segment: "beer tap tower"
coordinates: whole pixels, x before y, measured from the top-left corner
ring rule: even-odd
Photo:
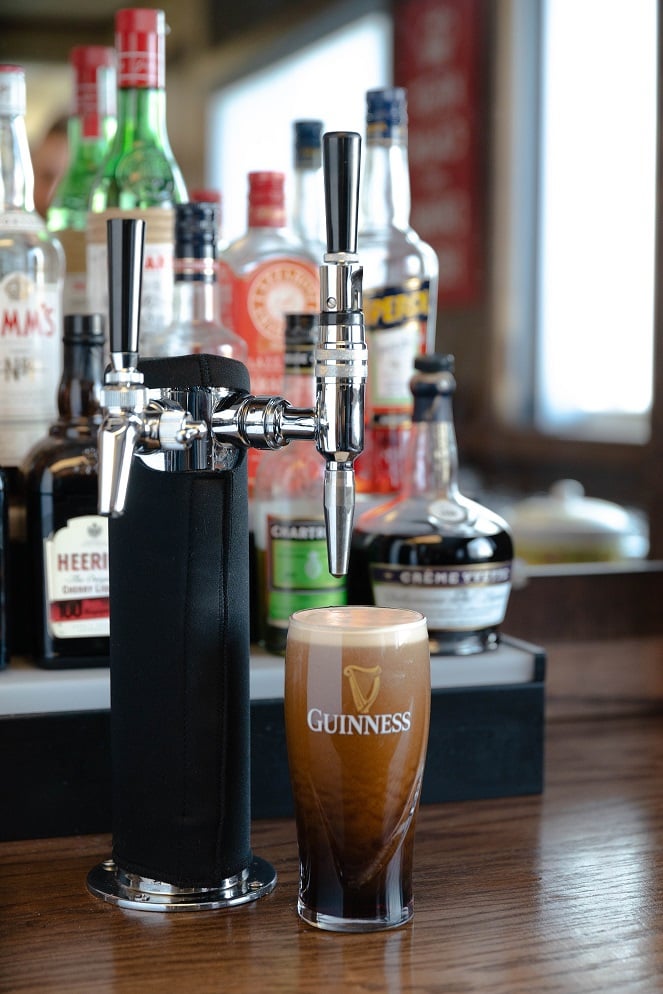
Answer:
[[[90,871],[87,885],[94,895],[125,908],[165,911],[223,908],[254,900],[274,889],[277,876],[270,865],[250,852],[249,624],[247,447],[279,448],[296,439],[314,441],[325,462],[324,499],[330,571],[337,576],[347,572],[354,505],[354,460],[363,448],[364,396],[367,360],[361,305],[362,272],[356,252],[360,149],[360,136],[340,131],[323,136],[328,248],[321,266],[321,308],[315,370],[317,388],[315,409],[294,408],[284,398],[251,396],[246,368],[234,360],[208,355],[139,360],[138,330],[144,221],[117,219],[108,221],[110,360],[102,395],[104,418],[99,435],[99,510],[109,517],[111,632],[111,711],[113,856]]]

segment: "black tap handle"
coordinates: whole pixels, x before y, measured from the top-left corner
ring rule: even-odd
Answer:
[[[326,213],[327,253],[337,253],[341,252],[355,254],[357,250],[357,227],[358,213],[361,137],[357,132],[330,132],[323,135],[323,163]]]
[[[145,220],[135,218],[114,218],[107,221],[108,284],[109,288],[109,341],[111,353],[125,353],[137,355],[139,348],[139,328],[141,293],[145,232]]]

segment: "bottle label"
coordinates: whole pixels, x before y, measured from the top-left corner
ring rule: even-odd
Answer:
[[[171,209],[151,208],[135,212],[113,209],[90,216],[86,254],[89,303],[91,311],[108,314],[108,286],[106,220],[114,217],[141,218],[146,221],[141,302],[140,329],[140,351],[148,356],[150,336],[161,333],[172,321],[174,269],[173,260],[173,238],[164,238],[164,232],[173,232],[174,214]]]
[[[378,606],[387,607],[413,608],[426,615],[428,626],[431,631],[442,630],[453,632],[472,631],[499,625],[504,621],[511,588],[511,564],[507,562],[464,566],[455,568],[437,567],[396,566],[385,564],[370,564],[373,598]]]
[[[222,318],[246,342],[248,350],[248,367],[251,377],[251,389],[254,394],[272,396],[278,394],[283,388],[285,315],[289,313],[317,313],[319,308],[319,274],[314,264],[290,258],[280,258],[259,265],[246,275],[236,275],[226,263],[220,262],[219,282],[222,288],[222,299],[225,303]]]
[[[48,629],[51,637],[63,639],[108,636],[110,631],[109,616],[108,537],[108,519],[97,515],[82,515],[69,520],[66,526],[53,533],[44,540],[44,552]]]
[[[0,465],[16,465],[21,462],[28,448],[41,437],[57,414],[56,402],[61,366],[61,291],[57,284],[39,284],[22,272],[12,272],[0,280],[0,421],[6,425],[0,436]]]
[[[363,304],[368,348],[369,370],[367,384],[367,399],[370,415],[409,414],[413,405],[409,384],[414,369],[414,359],[425,350],[426,338],[429,315],[430,281],[412,277],[399,286],[383,287],[364,291]]]
[[[277,397],[283,390],[285,335],[285,314],[290,313],[319,313],[319,272],[314,264],[292,258],[282,257],[258,265],[247,274],[236,274],[227,263],[220,261],[218,277],[220,290],[222,323],[245,341],[248,353],[246,363],[250,376],[252,394]],[[252,492],[259,455],[258,450],[250,449],[248,455],[249,492]]]
[[[293,518],[268,514],[266,525],[266,556],[267,622],[270,626],[287,628],[289,616],[295,611],[308,608],[346,604],[345,577],[336,578],[329,573],[325,524],[323,518]]]

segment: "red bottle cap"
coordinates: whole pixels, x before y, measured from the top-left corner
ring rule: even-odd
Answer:
[[[117,11],[115,18],[115,42],[118,55],[118,88],[163,88],[165,84],[165,41],[166,27],[164,10],[140,8],[129,8]]]
[[[189,198],[191,202],[202,203],[211,203],[220,205],[222,201],[221,193],[217,190],[209,188],[194,188],[189,191]]]
[[[101,137],[103,117],[115,117],[115,104],[116,76],[115,71],[116,57],[114,48],[102,46],[77,46],[71,50],[70,61],[75,73],[75,114],[81,119],[82,135],[85,138]]]
[[[285,196],[284,192],[285,174],[280,172],[261,171],[249,173],[249,227],[282,227],[285,223]]]

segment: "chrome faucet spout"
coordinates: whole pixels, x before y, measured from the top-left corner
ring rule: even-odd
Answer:
[[[106,416],[101,426],[98,439],[99,483],[98,509],[100,514],[115,517],[124,513],[128,489],[129,477],[133,455],[142,434],[142,423],[138,417],[124,414]]]

